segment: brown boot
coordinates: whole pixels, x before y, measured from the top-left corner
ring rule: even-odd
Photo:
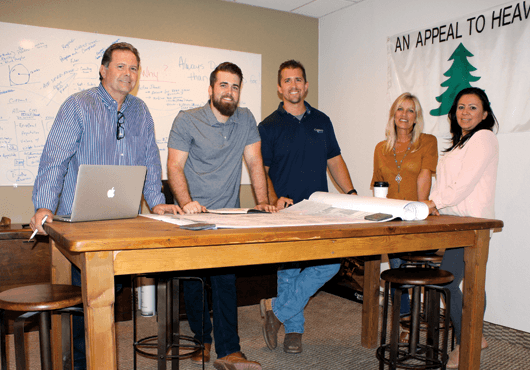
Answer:
[[[191,361],[196,364],[201,365],[202,365],[203,361],[203,355],[202,351],[196,351],[191,357]],[[204,346],[204,362],[206,363],[210,361],[210,357],[211,343],[205,343]]]
[[[281,326],[281,322],[277,318],[273,312],[271,304],[271,299],[262,299],[260,302],[260,312],[263,320],[262,323],[262,328],[264,339],[268,348],[271,350],[275,349],[277,346],[277,335],[278,331]]]
[[[244,354],[240,352],[236,352],[216,360],[213,365],[215,369],[220,370],[262,370],[260,363],[253,361],[247,360]]]
[[[284,352],[292,354],[297,354],[302,352],[302,334],[300,333],[289,333],[285,335],[284,342]]]

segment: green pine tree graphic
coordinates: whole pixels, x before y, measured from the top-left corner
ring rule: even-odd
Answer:
[[[433,116],[440,116],[448,114],[449,111],[456,95],[463,89],[471,86],[470,82],[477,82],[481,77],[472,76],[471,72],[478,70],[468,62],[467,58],[475,56],[471,53],[460,43],[449,59],[454,61],[448,71],[444,73],[444,76],[450,77],[440,85],[448,89],[435,99],[441,104],[439,108],[431,110],[430,113]]]

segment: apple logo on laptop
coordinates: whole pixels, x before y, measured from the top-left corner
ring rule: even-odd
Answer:
[[[107,195],[108,198],[113,198],[115,195],[115,191],[114,186],[112,189],[108,190]]]

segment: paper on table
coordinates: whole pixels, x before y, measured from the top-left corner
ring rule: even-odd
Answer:
[[[365,220],[365,216],[372,214],[374,212],[368,212],[351,209],[341,208],[337,208],[329,204],[321,203],[309,200],[302,200],[302,201],[280,211],[280,212],[288,214],[293,214],[301,216],[308,216],[306,215],[324,217],[335,217],[346,218],[356,220]]]
[[[371,222],[364,220],[364,216],[354,217],[350,215],[340,214],[333,215],[313,214],[300,214],[292,211],[288,212],[284,208],[281,212],[273,213],[228,214],[221,215],[211,213],[189,214],[183,215],[187,224],[191,220],[198,222],[215,224],[219,228],[254,228],[277,227],[300,226],[350,224],[355,223],[366,223]],[[177,218],[182,216],[166,215],[143,215],[143,216],[180,225],[184,224]],[[288,208],[296,210],[296,205]],[[331,208],[328,204],[325,208]],[[363,212],[361,214],[370,214]],[[348,212],[352,211],[342,210]]]
[[[175,215],[171,214],[157,215],[159,214],[140,214],[140,216],[166,222],[169,223],[177,225],[189,225],[197,223],[197,221],[185,219]]]
[[[213,210],[209,209],[207,211],[208,213],[217,214],[247,214],[250,209],[251,208],[220,208],[222,209],[217,209]]]
[[[198,222],[214,224],[219,228],[253,228],[320,225],[331,225],[374,222],[365,220],[364,216],[375,213],[383,213],[392,214],[395,218],[399,217],[404,220],[425,219],[428,215],[428,208],[424,203],[379,198],[325,193],[316,192],[312,195],[309,200],[305,200],[279,212],[270,214],[264,213],[230,214],[223,214],[207,213],[179,215],[142,215],[144,216],[179,225],[183,225]]]
[[[429,213],[428,206],[421,202],[371,197],[367,197],[341,194],[335,194],[323,192],[314,192],[308,200],[329,205],[334,207],[374,213],[387,213],[406,221],[417,220],[423,220],[427,218]]]
[[[207,213],[227,215],[230,214],[239,214],[260,213],[270,213],[268,212],[259,210],[252,208],[223,208],[219,209],[213,209],[215,210],[209,209],[208,208]]]

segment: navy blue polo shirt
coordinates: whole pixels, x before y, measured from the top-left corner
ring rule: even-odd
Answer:
[[[261,122],[258,127],[261,138],[261,146],[264,165],[269,167],[269,175],[274,186],[275,191],[278,197],[285,196],[293,199],[295,203],[308,198],[315,191],[328,191],[326,169],[327,171],[327,160],[341,154],[340,148],[336,139],[331,121],[328,116],[318,110],[313,108],[305,101],[306,111],[300,122],[296,117],[285,111],[281,102],[278,109]]]

